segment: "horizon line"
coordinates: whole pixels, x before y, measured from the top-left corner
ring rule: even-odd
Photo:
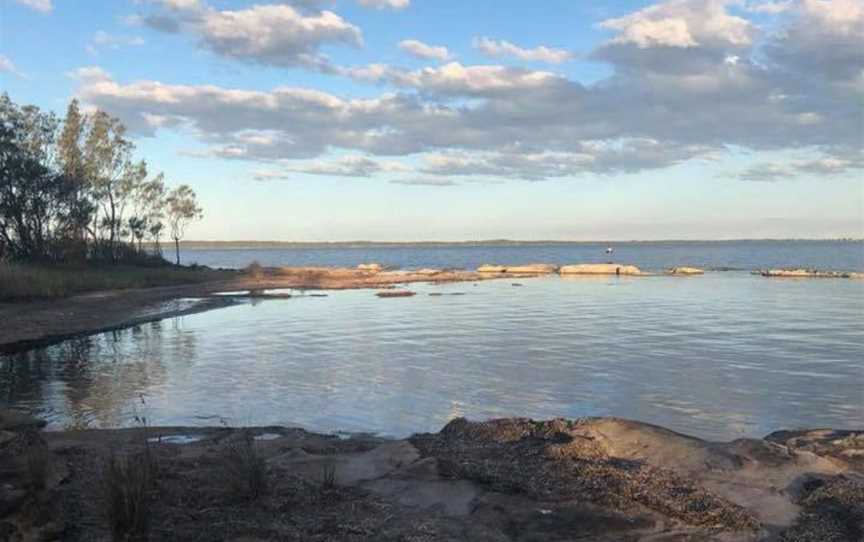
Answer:
[[[458,240],[361,240],[306,241],[268,240],[205,240],[197,239],[180,241],[181,245],[207,244],[238,245],[248,244],[253,245],[399,245],[461,245],[484,244],[562,244],[627,243],[669,243],[674,242],[683,243],[746,242],[769,241],[833,241],[860,242],[864,241],[864,237],[853,237],[785,237],[701,239],[606,239],[583,240],[561,239],[524,240],[504,238],[496,239]],[[154,242],[145,242],[149,246]]]

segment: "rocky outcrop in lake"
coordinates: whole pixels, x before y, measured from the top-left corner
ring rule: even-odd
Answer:
[[[668,274],[673,275],[701,275],[705,273],[704,269],[699,268],[682,266],[671,268],[668,272]]]
[[[562,266],[559,270],[560,275],[640,275],[644,273],[636,266],[611,263],[604,263],[602,264],[579,264]]]

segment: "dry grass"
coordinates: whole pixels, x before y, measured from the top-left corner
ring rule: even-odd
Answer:
[[[151,505],[150,492],[154,479],[152,468],[153,463],[150,457],[145,457],[145,453],[138,453],[122,455],[112,452],[108,457],[103,470],[102,485],[102,500],[104,516],[108,523],[114,540],[127,540],[145,536],[149,529],[151,518]]]
[[[95,267],[60,266],[43,266],[8,264],[0,263],[0,301],[20,301],[38,299],[56,299],[91,291],[192,284],[223,278],[227,278],[227,273],[213,270],[170,267],[137,267],[117,266]]]
[[[334,458],[329,458],[322,463],[321,481],[321,488],[324,490],[333,490],[336,486],[336,462]]]
[[[230,441],[226,444],[224,459],[229,486],[233,492],[246,498],[254,500],[266,493],[269,488],[269,484],[266,461],[259,451],[252,433],[243,430],[238,438]]]

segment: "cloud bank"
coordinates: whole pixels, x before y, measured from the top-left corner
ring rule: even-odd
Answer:
[[[864,6],[856,0],[801,0],[779,8],[762,3],[745,7],[781,15],[769,31],[744,18],[743,3],[724,0],[670,0],[598,24],[609,36],[587,56],[610,67],[612,75],[589,86],[555,72],[503,65],[469,65],[455,62],[414,70],[379,64],[350,68],[334,66],[318,51],[324,43],[362,44],[360,30],[333,13],[287,5],[256,6],[235,12],[216,10],[194,0],[162,0],[162,13],[171,15],[178,31],[194,34],[203,48],[238,61],[323,70],[384,86],[379,95],[357,99],[304,87],[277,87],[267,91],[146,81],[122,82],[95,67],[79,70],[79,95],[89,103],[121,116],[138,133],[151,134],[160,129],[191,129],[216,157],[255,161],[316,160],[292,171],[313,174],[371,176],[391,173],[363,162],[335,164],[329,156],[349,151],[377,164],[377,157],[413,157],[417,175],[404,179],[501,178],[539,180],[593,174],[610,175],[666,168],[692,160],[714,160],[734,150],[798,152],[804,158],[781,169],[767,166],[740,173],[741,179],[769,178],[773,180],[802,175],[839,175],[861,168],[864,86]],[[563,62],[565,50],[523,49],[507,42],[479,42],[491,52],[530,61]],[[401,49],[424,58],[445,61],[451,53],[419,42],[401,43]]]

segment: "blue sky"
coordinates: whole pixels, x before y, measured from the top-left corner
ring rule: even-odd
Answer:
[[[356,240],[589,239],[706,239],[784,237],[861,237],[864,233],[864,194],[862,142],[864,91],[864,5],[858,0],[697,0],[578,2],[407,0],[87,0],[0,0],[0,83],[14,100],[61,112],[75,95],[89,108],[102,108],[125,121],[153,173],[164,171],[169,184],[189,183],[198,194],[206,214],[187,234],[194,239]]]

